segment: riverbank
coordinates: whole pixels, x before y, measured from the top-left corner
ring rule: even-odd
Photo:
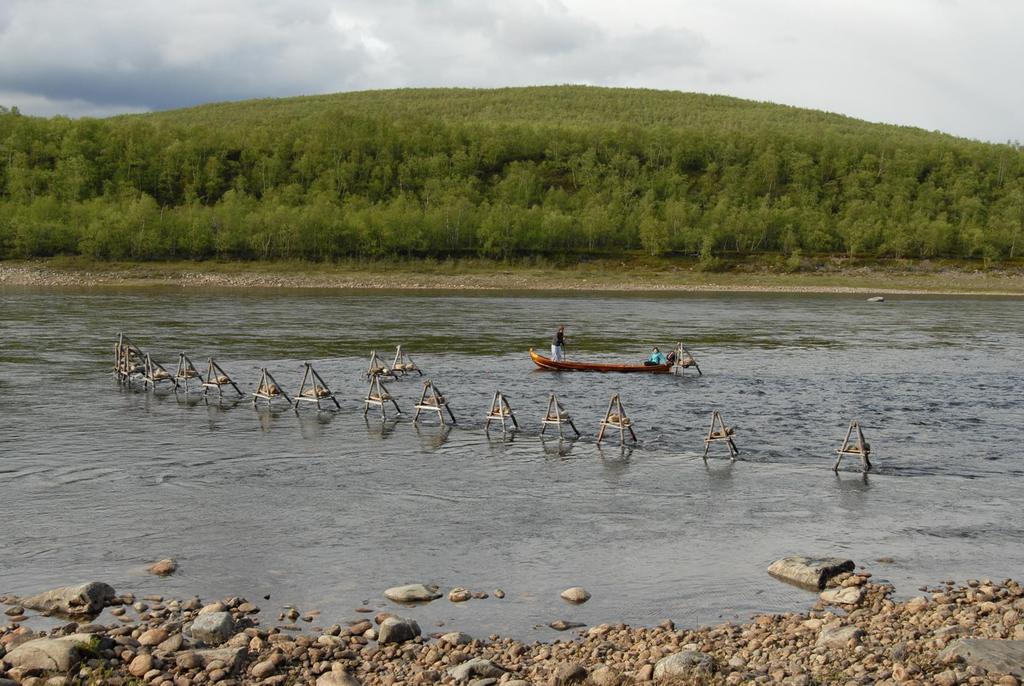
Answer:
[[[242,289],[259,288],[343,289],[603,291],[838,293],[898,295],[930,294],[1024,296],[1024,270],[1018,268],[983,270],[915,263],[853,266],[838,262],[810,270],[790,273],[758,265],[739,266],[727,272],[704,272],[690,266],[659,262],[650,264],[588,263],[565,268],[518,266],[484,262],[411,262],[339,265],[298,263],[181,262],[165,263],[100,263],[69,258],[38,261],[0,262],[0,285],[50,288],[165,287]]]
[[[525,643],[496,636],[471,637],[449,626],[434,632],[396,614],[415,614],[415,606],[396,604],[393,613],[358,608],[348,620],[327,626],[322,617],[293,608],[264,612],[252,602],[236,597],[211,602],[117,595],[111,587],[98,583],[24,599],[3,596],[10,623],[0,629],[0,685],[54,686],[58,684],[190,686],[210,683],[337,686],[427,686],[439,684],[526,686],[623,686],[627,684],[879,684],[883,685],[966,684],[1019,686],[1024,660],[1024,589],[1015,581],[972,580],[957,586],[950,580],[902,603],[892,601],[892,585],[872,582],[868,572],[835,575],[809,612],[757,616],[747,623],[680,629],[667,619],[654,628],[607,624],[579,628],[570,638],[552,643]],[[69,602],[105,609],[99,619],[71,621],[40,636],[23,625],[30,604]],[[454,602],[456,589],[435,602]]]

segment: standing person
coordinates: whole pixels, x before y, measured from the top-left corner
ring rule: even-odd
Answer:
[[[561,361],[565,359],[564,354],[564,343],[565,345],[564,333],[565,327],[560,325],[553,339],[551,350],[552,354],[551,358],[555,361]]]

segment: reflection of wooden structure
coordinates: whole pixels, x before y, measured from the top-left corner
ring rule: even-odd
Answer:
[[[376,406],[380,408],[382,419],[387,419],[386,414],[385,405],[389,402],[393,404],[397,413],[401,415],[401,410],[391,394],[381,381],[379,376],[372,376],[364,403],[364,416],[367,414],[370,406]]]
[[[601,420],[599,432],[597,438],[597,443],[600,444],[608,427],[617,428],[620,434],[620,445],[624,445],[627,431],[635,443],[637,440],[631,421],[626,414],[622,405],[619,394],[615,394],[611,396],[604,418]]]
[[[542,425],[540,433],[543,436],[548,425],[555,425],[558,427],[559,437],[563,437],[563,426],[567,425],[571,427],[577,437],[581,435],[574,424],[571,416],[565,409],[558,400],[555,394],[551,392],[545,416],[542,420]]]
[[[415,405],[416,411],[413,421],[417,422],[422,411],[427,411],[436,412],[442,425],[446,423],[444,417],[444,412],[447,411],[451,419],[452,423],[456,423],[456,419],[448,406],[446,398],[430,379],[423,383],[423,390],[419,402]]]
[[[389,378],[394,378],[393,372],[375,351],[371,351],[370,361],[366,373],[366,378],[371,378],[379,376]]]
[[[400,343],[396,348],[395,358],[391,366],[391,370],[392,374],[401,373],[403,376],[410,373],[415,372],[422,376],[422,372],[407,353],[402,350]]]
[[[489,426],[492,421],[500,421],[501,423],[503,434],[507,432],[507,421],[511,421],[513,429],[518,430],[519,428],[517,420],[507,399],[500,391],[495,391],[485,422],[485,432],[489,432]]]
[[[154,361],[147,352],[144,359],[144,381],[147,386],[151,385],[155,390],[161,382],[166,382],[171,384],[176,388],[176,381],[171,373],[158,363]]]
[[[145,355],[142,350],[133,344],[123,333],[119,333],[114,347],[115,357],[113,370],[115,378],[122,384],[129,384],[134,378],[145,374]]]
[[[266,368],[261,368],[261,372],[258,384],[256,390],[253,394],[253,404],[256,405],[258,400],[266,400],[268,405],[272,404],[274,400],[283,399],[287,401],[290,406],[293,401],[277,382]]]
[[[870,445],[865,439],[858,421],[854,420],[850,422],[848,430],[841,447],[835,451],[837,455],[833,470],[838,473],[840,463],[844,455],[847,455],[859,457],[861,461],[862,471],[866,472],[873,468],[869,458],[871,450]]]
[[[673,373],[678,373],[688,368],[692,367],[696,369],[699,375],[703,375],[695,359],[682,342],[679,342],[673,352],[675,357],[671,360]]]
[[[179,385],[188,393],[190,381],[198,381],[202,383],[203,379],[202,375],[196,368],[186,354],[180,353],[174,377],[176,391]]]
[[[222,397],[224,386],[232,386],[240,398],[244,395],[237,385],[225,371],[224,371],[211,356],[208,360],[207,370],[203,380],[204,395],[208,393],[211,388],[218,390],[218,395]]]
[[[340,405],[327,384],[315,370],[310,363],[306,362],[304,374],[298,391],[295,396],[293,406],[297,412],[301,402],[312,402],[316,404],[317,410],[321,409],[321,401],[330,400],[340,410]]]
[[[711,423],[705,441],[705,447],[702,459],[707,460],[708,451],[711,443],[719,441],[724,441],[728,446],[730,453],[730,457],[733,461],[739,453],[739,451],[734,442],[733,437],[736,431],[731,427],[727,426],[721,416],[720,411],[714,410],[712,416]]]

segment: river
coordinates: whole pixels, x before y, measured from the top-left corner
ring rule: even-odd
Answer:
[[[246,596],[262,605],[268,622],[285,604],[322,612],[321,625],[351,619],[357,606],[395,609],[381,594],[389,586],[419,581],[508,594],[457,604],[442,600],[401,611],[431,632],[439,627],[547,640],[560,635],[543,625],[553,620],[698,625],[748,617],[755,612],[805,609],[814,596],[769,578],[764,569],[777,557],[801,553],[848,556],[907,595],[944,578],[1018,576],[1024,560],[1024,527],[1018,513],[1024,466],[1019,448],[1024,420],[1024,317],[1019,299],[903,296],[872,304],[855,295],[460,293],[371,291],[140,289],[48,290],[0,289],[0,500],[4,505],[0,592],[27,593],[95,578],[136,594]],[[112,345],[120,330],[172,371],[181,350],[201,368],[212,354],[248,395],[265,365],[290,394],[298,386],[304,361],[312,362],[340,399],[341,412],[255,410],[251,401],[206,404],[195,396],[124,389],[111,379]],[[417,376],[389,383],[404,415],[396,422],[363,415],[364,373],[372,348],[389,358],[399,342],[444,392],[459,423],[450,430],[409,421],[422,384]],[[525,353],[531,345],[546,350],[557,324],[566,324],[571,358],[639,362],[653,346],[685,341],[705,373],[674,376],[553,373],[536,370]],[[594,443],[599,419],[612,393],[619,393],[640,439],[636,447]],[[874,470],[865,478],[848,458],[838,476],[830,469],[850,419],[858,418],[873,449]],[[577,442],[539,439],[539,422],[550,392],[556,392],[584,435]],[[496,388],[507,395],[523,429],[511,439],[483,432],[483,417]],[[702,462],[703,437],[714,408],[735,428],[741,458],[733,464],[721,444]],[[147,562],[176,557],[181,569],[168,579],[147,575]],[[588,603],[570,607],[557,593],[580,584],[594,595]]]

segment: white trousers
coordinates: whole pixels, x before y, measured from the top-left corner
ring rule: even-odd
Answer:
[[[564,356],[562,347],[554,344],[551,347],[551,359],[555,361],[560,361],[564,360]]]

